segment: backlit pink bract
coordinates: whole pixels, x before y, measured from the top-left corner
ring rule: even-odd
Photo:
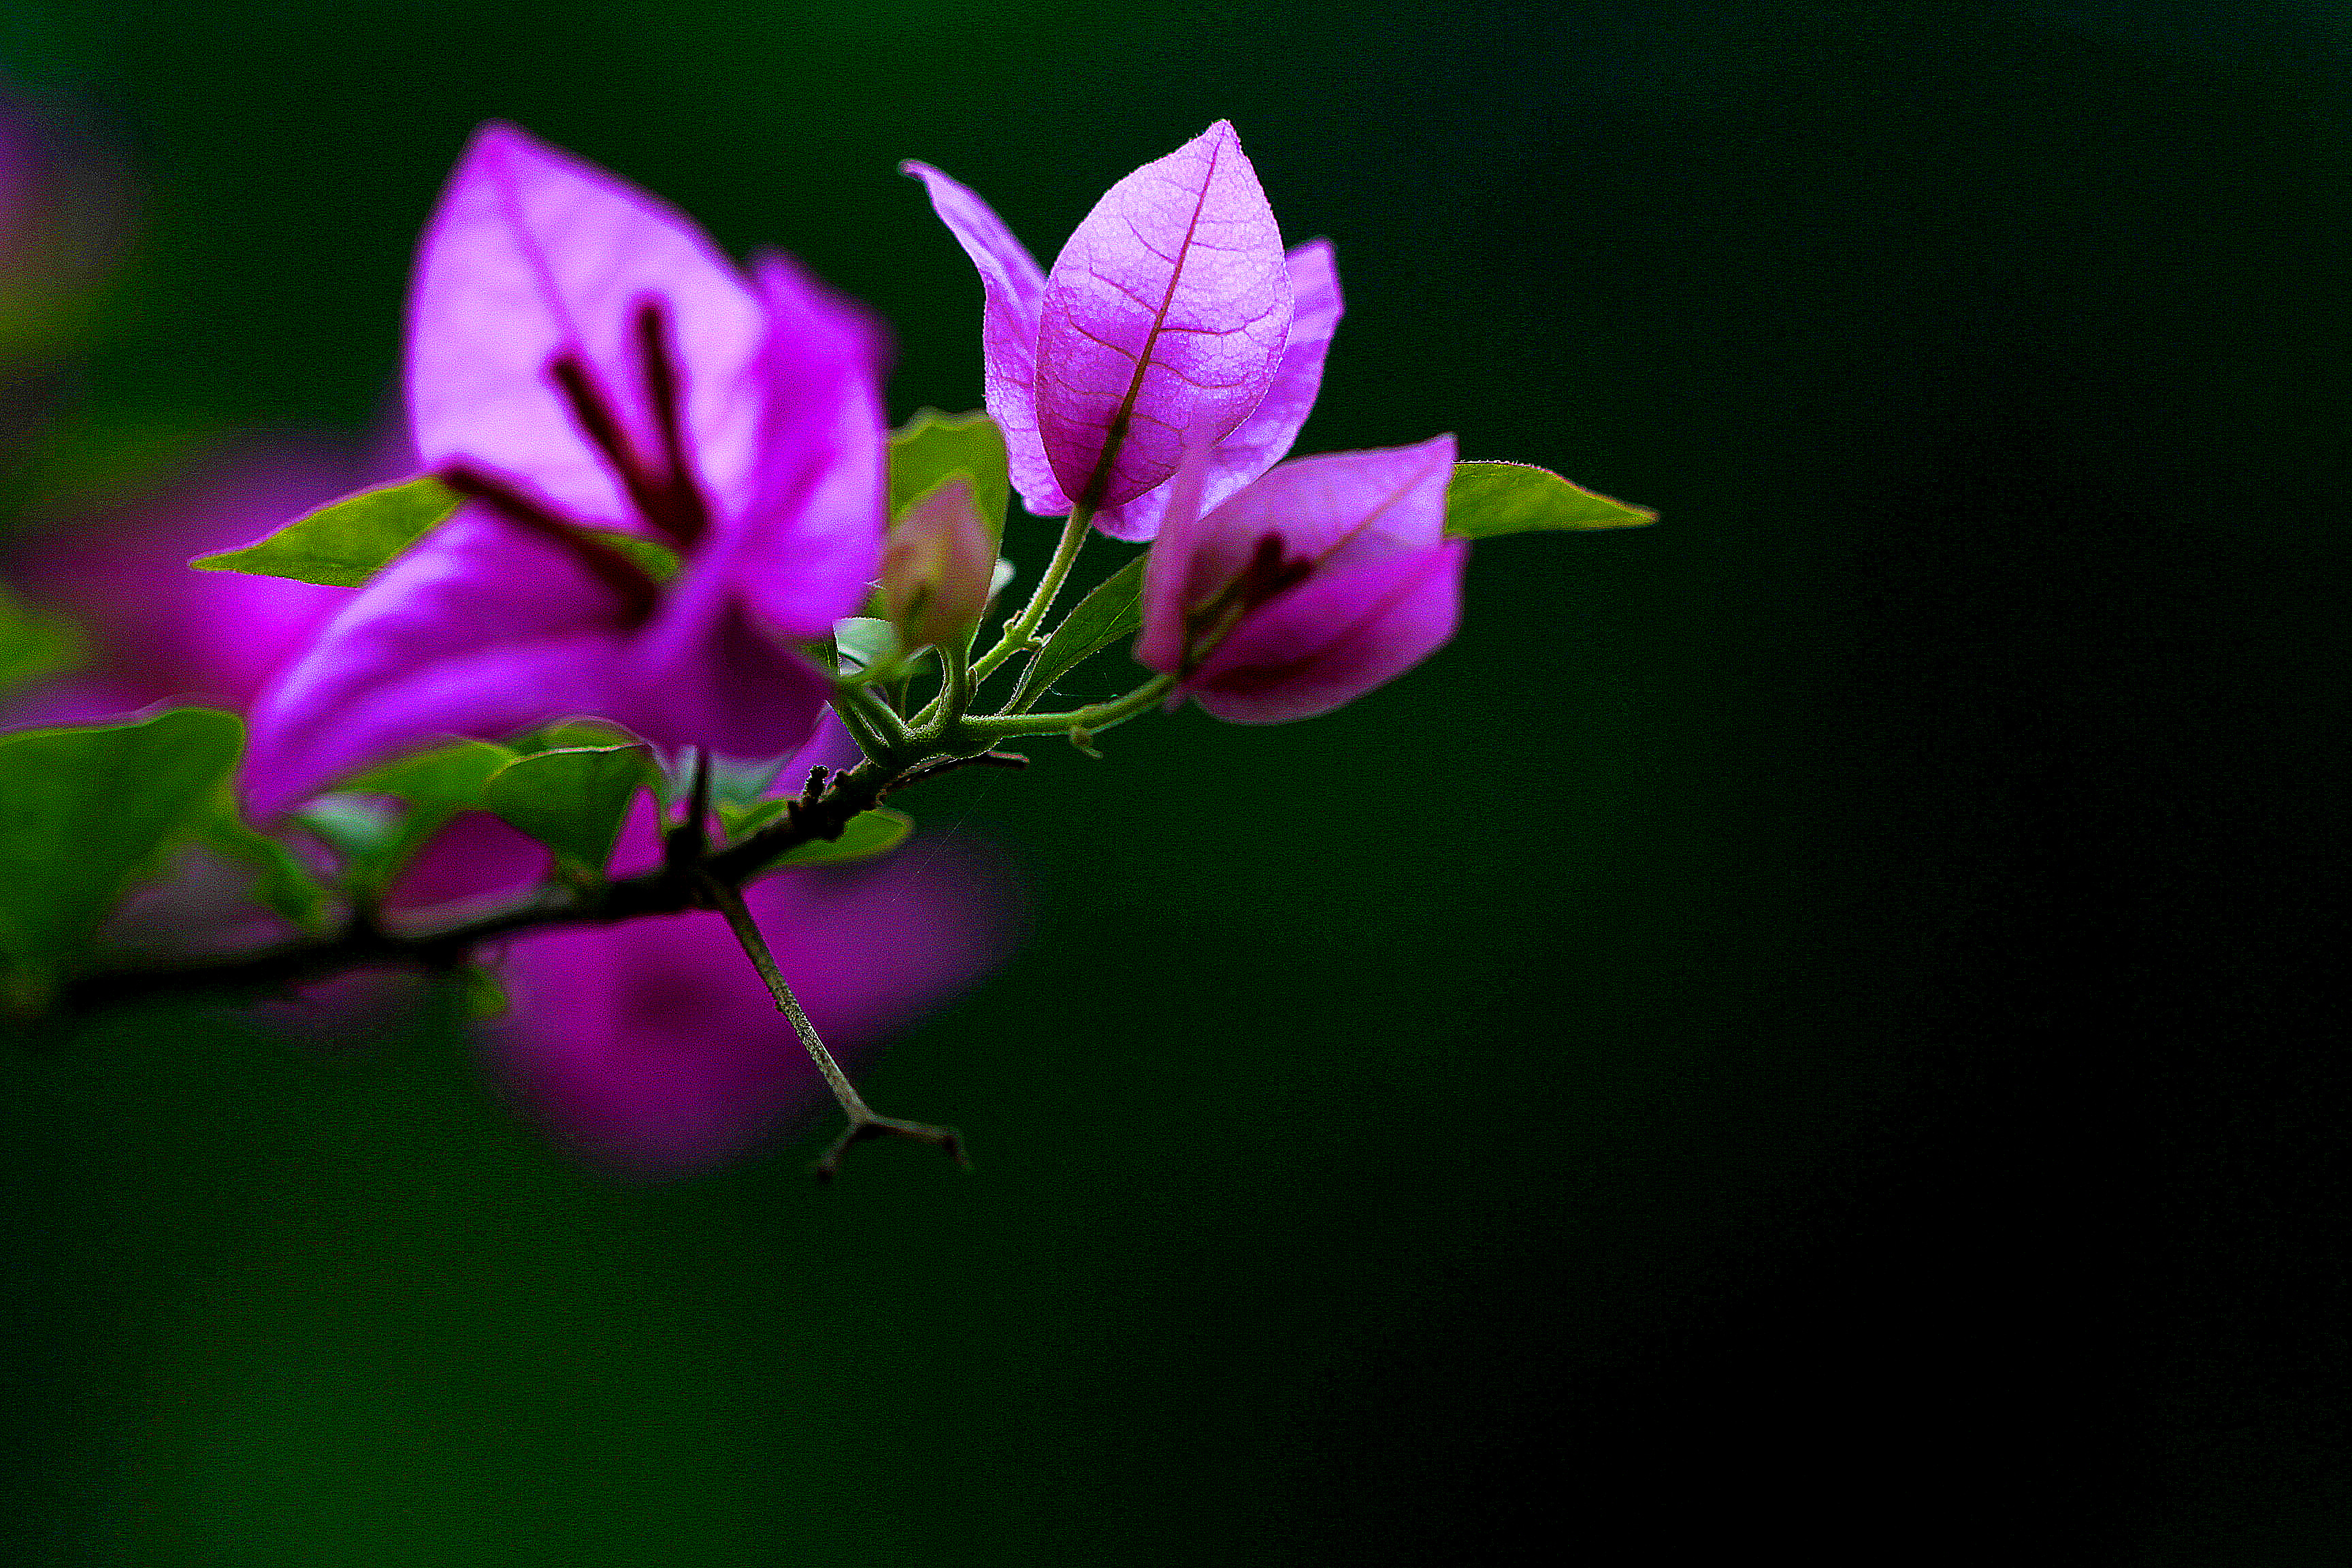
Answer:
[[[1279,722],[1328,712],[1402,673],[1447,641],[1457,626],[1467,542],[1443,537],[1445,496],[1456,447],[1448,435],[1414,447],[1331,454],[1283,464],[1206,511],[1198,501],[1208,464],[1205,452],[1189,457],[1171,493],[1164,527],[1147,561],[1137,658],[1148,667],[1180,677],[1175,700],[1189,695],[1216,717],[1244,723]]]
[[[1074,232],[1047,276],[977,195],[925,163],[907,163],[982,275],[986,405],[1006,437],[1013,483],[1032,513],[1059,516],[1082,499],[1096,508],[1095,524],[1116,538],[1148,540],[1158,531],[1169,481],[1188,437],[1214,447],[1203,484],[1211,506],[1285,456],[1313,403],[1341,301],[1329,244],[1318,240],[1284,255],[1275,218],[1230,123],[1219,121],[1193,142],[1119,181]]]

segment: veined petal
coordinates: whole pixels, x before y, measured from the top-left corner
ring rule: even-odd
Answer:
[[[454,734],[489,739],[564,717],[607,714],[625,682],[627,624],[614,595],[559,545],[520,531],[478,506],[468,507],[360,592],[308,650],[278,676],[255,703],[242,783],[254,816],[273,816],[363,765]]]
[[[1045,277],[1030,253],[977,194],[928,164],[908,160],[900,171],[923,182],[935,209],[982,275],[984,300],[982,331],[984,402],[1005,440],[1011,481],[1029,511],[1041,517],[1066,514],[1072,504],[1056,479],[1038,434],[1035,397],[1036,359]]]
[[[560,355],[576,354],[637,452],[649,461],[662,455],[636,320],[641,302],[660,304],[683,389],[683,435],[706,495],[721,515],[740,508],[752,477],[766,319],[741,275],[682,214],[622,181],[503,124],[478,131],[450,180],[423,238],[409,303],[406,385],[416,447],[428,467],[461,460],[525,481],[581,522],[642,532],[638,513],[549,371]]]
[[[1459,621],[1461,579],[1468,548],[1464,541],[1442,541],[1425,547],[1362,560],[1318,574],[1245,616],[1182,688],[1213,716],[1238,723],[1273,723],[1311,717],[1341,706],[1412,667],[1450,638]]]
[[[1296,302],[1286,345],[1272,383],[1257,405],[1210,454],[1201,504],[1212,509],[1286,456],[1318,397],[1328,347],[1344,310],[1331,244],[1319,238],[1292,249],[1286,258]],[[1147,541],[1158,534],[1171,488],[1164,485],[1097,514],[1095,524],[1109,536],[1130,541]]]
[[[1292,285],[1273,214],[1230,123],[1221,121],[1183,148],[1128,175],[1108,192],[1073,234],[1046,279],[1038,347],[1037,413],[1042,442],[1065,495],[1103,506],[1119,506],[1166,480],[1175,470],[1187,440],[1204,427],[1219,439],[1241,423],[1265,395],[1283,350],[1293,310]]]
[[[1198,542],[1188,546],[1183,597],[1188,604],[1213,594],[1246,567],[1260,538],[1271,532],[1282,540],[1285,556],[1313,561],[1320,573],[1362,559],[1432,545],[1443,534],[1445,493],[1455,458],[1455,439],[1448,434],[1414,446],[1319,455],[1279,466],[1234,494],[1198,524]]]

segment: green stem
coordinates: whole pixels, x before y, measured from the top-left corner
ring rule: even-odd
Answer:
[[[969,1165],[957,1133],[951,1129],[882,1117],[872,1111],[822,1040],[780,971],[738,888],[715,878],[704,879],[704,894],[721,912],[782,1013],[786,1017],[848,1120],[849,1126],[817,1166],[820,1179],[830,1180],[846,1149],[870,1138],[887,1135],[905,1137],[942,1147],[961,1164]]]
[[[704,890],[723,915],[773,998],[777,1008],[788,1020],[845,1114],[856,1121],[873,1114],[820,1037],[774,963],[773,956],[738,889],[707,878]]]
[[[972,668],[972,681],[976,687],[1011,657],[1026,646],[1051,607],[1092,527],[1093,509],[1079,504],[1070,513],[1054,555],[1031,598],[1018,616],[1007,626],[1001,639]]]
[[[1019,736],[1037,734],[1097,732],[1145,713],[1174,686],[1174,677],[1161,674],[1122,697],[1073,710],[1035,714],[1009,713],[964,719],[956,728],[957,750],[985,745]]]
[[[917,745],[916,738],[886,702],[864,687],[836,684],[831,701],[862,750],[872,759],[887,769],[902,764]]]
[[[970,706],[972,684],[967,649],[952,643],[939,646],[936,650],[942,670],[940,690],[919,718],[913,731],[919,740],[935,742],[946,736]]]

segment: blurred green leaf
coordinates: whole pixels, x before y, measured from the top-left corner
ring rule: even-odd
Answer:
[[[239,815],[231,792],[225,788],[216,793],[207,812],[199,819],[196,833],[201,841],[217,853],[252,867],[257,872],[252,889],[255,898],[304,931],[322,935],[329,930],[325,895],[314,877],[286,845],[251,826]]]
[[[366,895],[380,894],[428,840],[460,812],[484,808],[484,788],[492,775],[518,759],[509,748],[475,740],[462,740],[369,770],[344,784],[346,791],[393,795],[409,807],[393,831],[354,858],[346,871],[346,880],[354,891]]]
[[[1458,462],[1447,489],[1444,534],[1451,538],[1477,539],[1539,530],[1591,530],[1647,525],[1657,521],[1655,511],[1628,505],[1584,489],[1547,469],[1529,465],[1496,461]]]
[[[87,653],[87,641],[78,626],[69,617],[36,607],[0,589],[0,692],[75,667]]]
[[[561,861],[574,868],[600,876],[607,866],[638,789],[654,787],[659,773],[645,745],[560,749],[513,761],[488,777],[480,791],[484,807],[553,850]]]
[[[374,851],[399,830],[403,812],[385,807],[376,800],[357,795],[333,794],[312,799],[292,814],[295,820],[312,832],[347,860],[356,860]]]
[[[861,616],[836,622],[834,631],[835,645],[845,660],[855,661],[859,670],[876,672],[877,680],[884,679],[893,671],[904,654],[896,630],[887,620]]]
[[[1030,690],[1043,692],[1069,669],[1111,643],[1136,632],[1140,626],[1139,595],[1147,556],[1140,553],[1091,591],[1057,626],[1038,656],[1036,670],[1030,681]]]
[[[415,806],[434,806],[447,804],[457,810],[478,805],[482,787],[492,774],[517,760],[518,753],[507,747],[478,740],[464,739],[376,766],[347,781],[343,787],[351,791],[391,795]]]
[[[457,510],[462,499],[430,475],[346,497],[311,511],[250,546],[191,561],[196,569],[274,576],[325,585],[357,587]]]
[[[583,529],[579,531],[610,546],[632,562],[656,584],[667,584],[676,577],[681,568],[680,559],[673,550],[659,542],[632,534],[608,530]]]
[[[838,840],[807,842],[768,863],[763,869],[801,866],[845,864],[875,858],[896,848],[913,829],[913,819],[899,812],[883,808],[864,812],[850,819]],[[761,821],[746,823],[745,832],[782,816],[787,803],[781,800],[768,804],[772,808]]]
[[[788,756],[754,763],[740,763],[712,757],[712,805],[730,828],[735,819],[765,805],[764,797],[779,775],[784,763],[792,759]]]
[[[458,972],[457,981],[467,1016],[470,1019],[478,1020],[502,1016],[510,1010],[510,998],[498,976],[484,964],[467,964]]]
[[[915,501],[958,471],[971,475],[978,513],[993,546],[1003,536],[1009,495],[1008,464],[1002,435],[984,411],[950,416],[925,407],[890,436],[888,463],[889,516],[893,522]]]
[[[233,713],[193,708],[170,710],[136,722],[32,731],[0,739],[0,955],[37,984],[65,965],[89,941],[131,880],[194,827],[224,790],[242,748],[243,725]]]

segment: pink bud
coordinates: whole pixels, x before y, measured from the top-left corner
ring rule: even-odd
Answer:
[[[987,530],[977,513],[971,477],[958,472],[910,504],[891,529],[885,555],[881,585],[886,612],[908,650],[947,643],[973,626],[987,607],[995,553]]]

